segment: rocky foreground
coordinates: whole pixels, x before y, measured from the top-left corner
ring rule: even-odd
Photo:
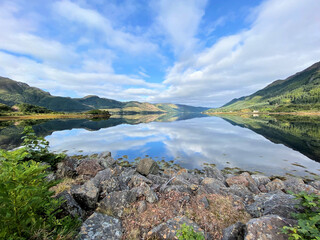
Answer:
[[[271,179],[267,176],[256,174],[251,175],[246,172],[236,175],[223,173],[215,167],[205,166],[202,172],[183,169],[177,169],[171,168],[161,169],[154,160],[147,158],[143,159],[135,166],[121,167],[111,156],[110,152],[105,152],[99,155],[95,155],[80,159],[75,157],[67,157],[64,161],[59,163],[56,172],[50,176],[50,179],[65,179],[53,189],[57,193],[56,197],[66,200],[62,206],[61,216],[79,216],[83,222],[77,238],[82,240],[123,239],[178,239],[175,235],[183,223],[193,227],[196,232],[201,232],[208,239],[238,240],[243,239],[251,240],[256,239],[289,239],[281,231],[283,226],[295,224],[297,222],[291,218],[291,213],[299,211],[295,206],[300,202],[287,192],[291,191],[295,193],[303,192],[320,194],[320,181],[313,181],[306,184],[303,179],[290,177],[285,180],[277,178]]]

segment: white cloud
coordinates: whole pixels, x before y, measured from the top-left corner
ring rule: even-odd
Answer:
[[[255,18],[250,28],[234,35],[224,37],[212,46],[195,55],[191,55],[188,59],[176,62],[169,70],[164,83],[168,86],[167,90],[149,98],[150,101],[178,102],[189,104],[200,104],[208,106],[218,106],[223,104],[235,97],[239,97],[254,92],[274,80],[287,77],[319,60],[320,52],[320,2],[316,0],[289,0],[285,1],[269,0],[258,7],[254,13]]]
[[[155,1],[153,6],[157,13],[157,22],[160,29],[162,29],[173,49],[176,55],[182,55],[184,56],[191,53],[197,45],[198,40],[195,36],[197,33],[198,29],[201,19],[204,14],[204,10],[207,0],[178,0],[174,1],[168,0],[163,0],[159,1]]]
[[[154,53],[157,49],[157,45],[152,43],[145,39],[141,36],[137,36],[121,30],[113,28],[111,21],[107,17],[102,15],[98,12],[94,10],[86,8],[83,8],[76,4],[72,2],[67,0],[63,0],[55,3],[54,8],[61,16],[71,21],[83,24],[87,27],[91,29],[93,28],[97,30],[103,32],[105,40],[109,46],[116,47],[125,51],[129,51],[132,53]]]

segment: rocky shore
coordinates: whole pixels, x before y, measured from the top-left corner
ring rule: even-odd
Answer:
[[[70,157],[59,163],[55,172],[49,175],[49,179],[62,179],[62,182],[52,189],[56,192],[56,197],[64,199],[60,214],[62,216],[80,217],[83,222],[78,236],[79,240],[125,239],[178,239],[176,233],[183,223],[193,227],[194,231],[202,233],[206,239],[238,240],[269,239],[289,239],[281,231],[283,226],[287,226],[297,223],[292,218],[291,213],[301,211],[295,207],[299,202],[287,192],[299,193],[303,192],[320,194],[320,181],[305,182],[303,179],[291,177],[284,179],[272,178],[259,174],[251,174],[244,172],[237,174],[227,174],[212,166],[207,166],[201,171],[171,168],[164,169],[153,160],[149,158],[142,159],[135,166],[120,166],[111,156],[111,152],[105,152],[100,154],[82,158]]]

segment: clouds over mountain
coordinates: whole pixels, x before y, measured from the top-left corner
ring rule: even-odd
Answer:
[[[119,100],[131,100],[180,103],[207,106],[219,106],[232,98],[251,93],[278,78],[284,78],[320,60],[320,4],[318,0],[289,0],[283,1],[267,0],[253,6],[251,1],[241,1],[241,8],[238,1],[233,1],[222,8],[222,3],[204,0],[150,1],[125,0],[121,1],[77,0],[36,1],[4,0],[0,5],[0,28],[2,35],[0,39],[0,75],[30,84],[60,95],[78,97],[90,94],[94,94]]]

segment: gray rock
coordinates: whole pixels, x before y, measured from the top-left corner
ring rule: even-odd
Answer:
[[[222,190],[226,188],[226,186],[220,181],[214,178],[206,178],[202,180],[201,184],[204,188],[207,193],[212,194],[220,194]]]
[[[243,201],[248,202],[252,201],[254,196],[254,194],[246,187],[242,185],[232,185],[231,187],[224,190],[227,194],[228,196],[231,192],[232,195],[235,195],[241,198]]]
[[[238,222],[228,227],[223,230],[223,236],[222,240],[242,240],[244,239],[245,231],[245,227],[246,225],[240,222]]]
[[[67,191],[63,191],[63,192],[57,195],[56,197],[57,199],[61,199],[63,202],[60,207],[61,212],[59,212],[57,217],[60,218],[67,217],[65,216],[70,216],[74,218],[79,217],[79,218],[83,218],[84,217],[84,213],[80,206],[78,204],[73,198]]]
[[[281,190],[285,189],[285,185],[283,181],[279,179],[275,179],[272,181],[267,184],[266,183],[266,188],[268,191],[269,192],[275,191],[277,190]]]
[[[129,190],[129,188],[128,184],[130,181],[132,177],[136,172],[136,170],[134,169],[124,169],[120,174],[118,177],[119,182],[121,190]]]
[[[243,176],[247,179],[248,183],[248,189],[255,194],[261,193],[260,192],[260,191],[256,183],[249,173],[247,172],[245,172],[240,175]]]
[[[159,176],[160,175],[148,174],[147,178],[151,180],[153,183],[154,184],[161,185],[166,183],[169,179],[170,178]]]
[[[140,160],[137,166],[136,170],[141,174],[147,176],[149,174],[157,174],[159,170],[159,167],[155,161],[149,158],[145,158],[141,160]]]
[[[176,239],[177,230],[181,228],[181,225],[185,223],[188,227],[189,226],[193,227],[194,231],[200,233],[204,235],[204,231],[195,223],[189,219],[183,216],[179,216],[172,219],[171,219],[166,222],[159,225],[155,227],[149,232],[148,233],[147,239]]]
[[[122,228],[120,220],[116,218],[99,213],[94,213],[82,224],[80,232],[78,238],[80,240],[120,240],[122,237]]]
[[[104,169],[98,162],[97,160],[86,160],[82,162],[81,162],[79,166],[76,169],[78,175],[84,175],[90,177],[94,177],[100,171]]]
[[[112,174],[112,170],[109,168],[103,170],[98,172],[95,176],[95,177],[91,179],[91,180],[97,188],[100,188],[102,182],[107,180],[111,178]]]
[[[126,190],[124,191],[112,192],[109,194],[104,198],[103,198],[99,204],[99,211],[100,211],[109,215],[117,217],[121,217],[123,214],[124,209],[129,207],[132,202],[136,201],[136,195],[135,193],[131,191]]]
[[[296,194],[300,193],[301,192],[305,192],[309,194],[313,193],[316,194],[320,192],[312,186],[310,185],[305,184],[303,180],[299,178],[291,177],[284,181],[285,187],[285,191],[288,192],[292,192]]]
[[[147,185],[144,186],[145,191],[144,189],[144,194],[146,198],[146,201],[150,203],[154,203],[158,201],[158,197],[156,193]]]
[[[295,213],[299,211],[295,207],[295,205],[299,204],[299,201],[294,198],[294,196],[279,191],[277,192],[260,194],[254,197],[255,202],[246,206],[246,209],[249,214],[254,217],[258,217],[270,214],[273,214],[278,215],[282,217],[288,218],[292,218],[291,213]]]
[[[208,199],[205,197],[203,197],[200,201],[203,205],[205,209],[209,209],[210,206],[209,203]]]
[[[310,185],[316,189],[320,191],[320,180],[314,180],[316,181],[312,181],[309,185]]]
[[[50,182],[53,181],[57,180],[57,179],[56,175],[52,172],[48,174],[45,178],[46,180]]]
[[[152,203],[154,203],[158,201],[158,197],[156,193],[151,189],[149,185],[145,184],[146,185],[140,185],[142,186],[132,188],[130,191],[135,194],[137,198],[144,196],[145,196],[147,202]]]
[[[205,177],[212,178],[214,178],[222,182],[225,182],[225,178],[220,170],[215,167],[211,166],[207,166],[203,168]]]
[[[100,153],[97,157],[98,163],[105,168],[113,167],[114,166],[116,162],[111,156],[111,152],[105,151],[107,152],[104,152]]]
[[[81,185],[77,185],[72,187],[71,189],[71,193],[73,197],[82,208],[86,210],[95,209],[98,200],[99,194],[99,189],[96,187],[92,181],[88,181]]]
[[[247,240],[275,240],[273,239],[282,240],[287,240],[288,236],[282,233],[282,229],[285,225],[286,226],[296,223],[292,220],[289,220],[279,216],[275,215],[267,215],[269,216],[265,216],[258,218],[251,219],[246,225],[246,234],[244,239]]]
[[[59,178],[63,178],[67,177],[72,178],[76,176],[77,175],[77,171],[76,170],[78,164],[78,160],[73,158],[67,157],[65,159],[57,164],[56,176]]]
[[[133,175],[128,183],[129,188],[136,187],[147,184],[151,185],[152,183],[153,182],[149,179],[139,174],[134,174],[136,175]]]
[[[138,213],[142,213],[142,212],[146,211],[147,207],[147,205],[146,201],[142,200],[144,201],[140,201],[138,204],[138,205],[137,209]]]
[[[174,178],[171,182],[172,185],[182,185],[186,184],[188,185],[192,184],[199,185],[200,181],[195,175],[186,172],[182,172]]]
[[[249,186],[249,183],[245,176],[237,175],[239,176],[235,176],[229,177],[226,179],[226,183],[231,187],[233,185],[241,185],[247,187]]]
[[[171,192],[172,191],[183,192],[191,194],[192,192],[192,191],[189,186],[183,185],[164,185],[160,187],[160,192],[165,193]]]
[[[112,177],[109,179],[105,180],[102,182],[101,183],[101,189],[104,194],[107,194],[115,191],[119,191],[121,190],[120,185],[120,183],[117,177]]]
[[[270,182],[272,181],[266,176],[259,174],[255,174],[250,176],[252,177],[252,178],[255,182],[257,186],[264,185],[265,185]]]

